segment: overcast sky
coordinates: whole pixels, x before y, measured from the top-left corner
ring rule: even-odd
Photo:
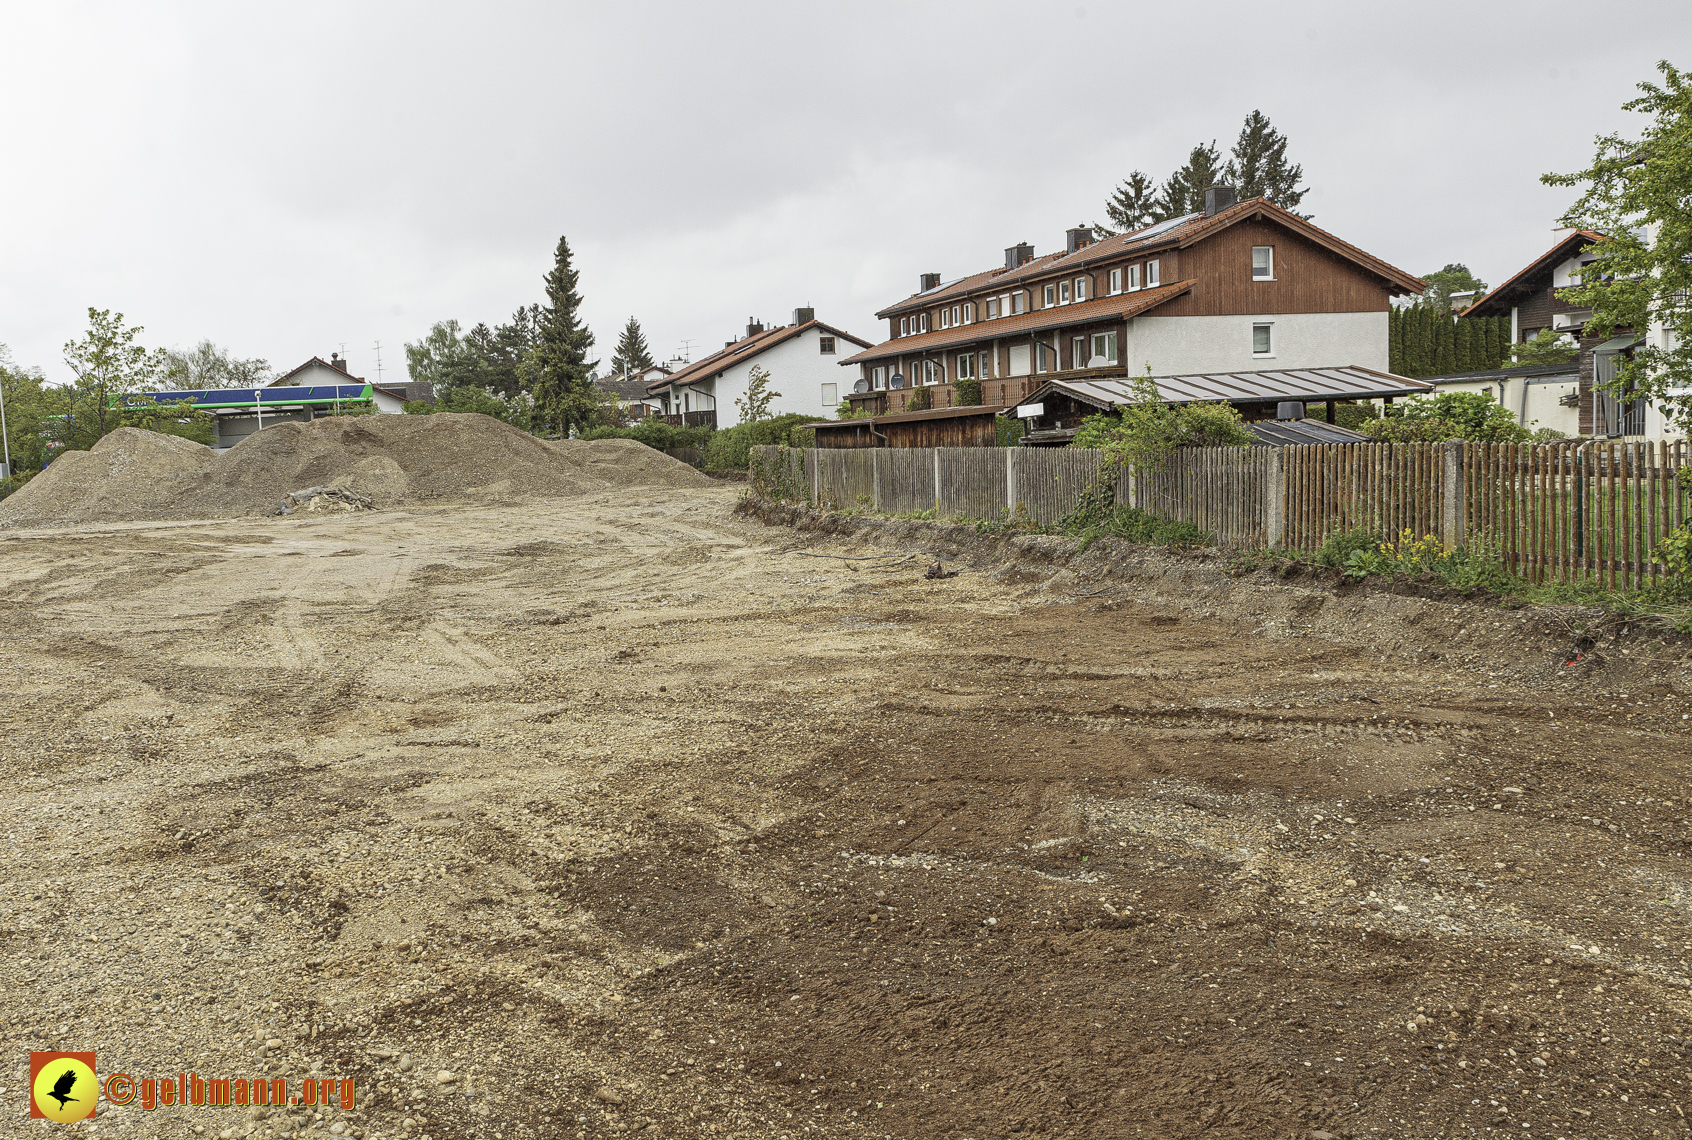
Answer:
[[[495,323],[537,299],[559,235],[569,236],[603,361],[628,315],[639,317],[660,359],[692,340],[694,359],[743,331],[748,315],[783,323],[796,305],[870,341],[883,339],[872,312],[913,290],[922,271],[953,277],[1002,263],[1002,248],[1023,239],[1046,253],[1070,226],[1100,219],[1111,188],[1135,167],[1161,180],[1201,140],[1229,147],[1245,114],[1258,107],[1290,138],[1289,157],[1303,164],[1315,223],[1412,273],[1459,261],[1495,284],[1545,249],[1570,192],[1540,186],[1540,173],[1584,166],[1599,132],[1637,132],[1639,116],[1618,110],[1661,57],[1692,68],[1692,19],[1680,3],[1398,4],[802,3],[386,4],[74,3],[0,3],[0,337],[18,363],[67,379],[60,346],[85,328],[87,306],[121,310],[153,346],[188,346],[204,337],[283,369],[344,348],[355,373],[375,380],[378,340],[387,380],[404,378],[403,346],[439,319]]]

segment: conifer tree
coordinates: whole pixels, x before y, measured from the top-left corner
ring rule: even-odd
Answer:
[[[1448,312],[1430,314],[1435,320],[1436,338],[1435,343],[1437,356],[1434,370],[1430,375],[1442,375],[1458,371],[1454,344],[1455,336],[1454,323]]]
[[[1484,369],[1493,369],[1498,368],[1501,356],[1498,318],[1487,318],[1484,322],[1485,329],[1484,364]]]
[[[1477,371],[1478,367],[1474,360],[1472,336],[1473,328],[1469,321],[1459,319],[1455,325],[1455,371],[1464,372]]]
[[[650,354],[649,347],[638,320],[631,315],[623,329],[611,362],[613,372],[626,376],[632,372],[638,372],[653,367],[654,362]]]
[[[1280,207],[1294,212],[1308,190],[1297,186],[1302,179],[1302,166],[1287,162],[1285,155],[1287,140],[1259,110],[1254,110],[1245,120],[1222,176],[1223,182],[1234,187],[1240,200],[1261,197]]]
[[[1204,191],[1225,182],[1220,153],[1213,140],[1212,144],[1193,147],[1186,164],[1169,177],[1157,201],[1157,221],[1199,212],[1204,209]]]
[[[585,359],[595,340],[580,318],[581,297],[577,290],[580,272],[573,268],[567,238],[561,237],[555,249],[555,266],[544,278],[547,300],[538,317],[537,342],[528,362],[537,423],[561,435],[568,435],[570,428],[586,429],[598,404],[588,374],[596,363]]]
[[[1143,228],[1155,221],[1158,207],[1155,182],[1143,172],[1136,170],[1125,179],[1107,201],[1106,208],[1109,219],[1116,232],[1129,232]],[[1096,231],[1110,232],[1107,227],[1094,225]]]
[[[1397,375],[1406,375],[1403,351],[1403,322],[1401,309],[1394,307],[1389,310],[1388,346],[1389,350],[1389,362],[1388,371]]]

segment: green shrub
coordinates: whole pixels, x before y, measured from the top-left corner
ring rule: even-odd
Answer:
[[[1025,422],[1017,417],[1000,415],[995,417],[996,437],[996,446],[1003,447],[1010,447],[1019,446],[1025,430]]]
[[[798,414],[789,414],[768,419],[759,420],[716,431],[705,446],[704,469],[708,471],[749,470],[752,446],[783,446],[797,448],[807,448],[815,446],[815,431],[802,426],[816,421],[815,417]]]
[[[658,450],[666,450],[682,447],[707,448],[715,430],[707,426],[683,427],[669,424],[659,417],[653,416],[640,421],[633,427],[598,426],[582,433],[578,438],[588,440],[617,438],[632,439]]]
[[[905,409],[908,412],[912,412],[931,409],[933,405],[933,398],[932,389],[928,387],[918,387],[911,395]]]
[[[1380,418],[1380,410],[1371,404],[1341,402],[1337,405],[1335,421],[1337,425],[1354,431],[1364,431],[1364,425],[1372,421]]]
[[[1692,530],[1683,525],[1658,542],[1653,560],[1665,567],[1661,585],[1664,592],[1675,597],[1692,597]]]
[[[1171,520],[1134,507],[1120,506],[1094,516],[1099,521],[1085,526],[1066,525],[1067,519],[1060,523],[1060,529],[1081,533],[1088,544],[1101,537],[1123,538],[1131,542],[1163,545],[1202,546],[1211,544],[1213,535],[1194,524]]]
[[[955,403],[960,406],[975,406],[983,403],[982,383],[978,378],[958,378],[954,384]]]
[[[1379,534],[1368,528],[1359,527],[1348,531],[1332,533],[1323,543],[1316,553],[1315,559],[1319,564],[1336,568],[1342,568],[1348,565],[1353,554],[1359,551],[1372,551],[1380,544]]]
[[[1430,397],[1418,397],[1387,407],[1382,418],[1369,420],[1359,430],[1382,442],[1436,442],[1456,440],[1502,443],[1528,442],[1532,434],[1518,423],[1515,416],[1487,394],[1478,392],[1443,392]]]

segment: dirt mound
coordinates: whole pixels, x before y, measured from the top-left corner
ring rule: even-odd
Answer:
[[[333,487],[367,498],[380,508],[438,501],[572,496],[628,486],[706,487],[711,481],[683,463],[632,440],[548,443],[485,415],[445,413],[428,416],[337,417],[268,427],[223,454],[179,438],[126,427],[105,438],[91,452],[66,454],[0,506],[0,526],[60,526],[96,522],[228,517],[273,513],[285,496],[306,487]]]

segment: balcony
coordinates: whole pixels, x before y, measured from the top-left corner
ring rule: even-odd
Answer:
[[[715,429],[717,425],[717,413],[715,409],[666,415],[661,418],[669,425],[679,427],[709,427]]]

